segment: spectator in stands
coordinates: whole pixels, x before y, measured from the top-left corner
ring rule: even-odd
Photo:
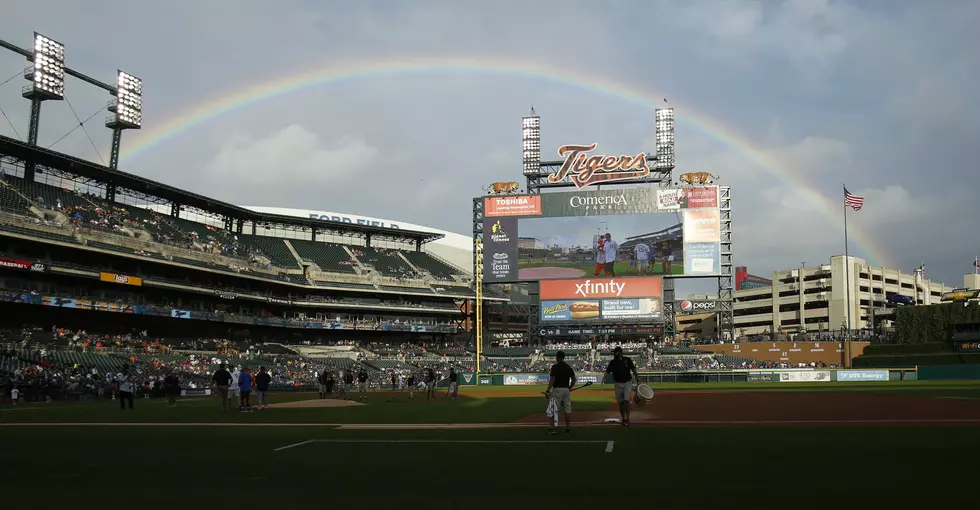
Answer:
[[[117,374],[116,379],[118,395],[119,395],[120,409],[125,409],[127,401],[129,409],[133,410],[134,400],[133,393],[135,389],[135,386],[129,365],[123,364],[121,372]]]
[[[266,366],[260,366],[258,374],[255,377],[255,385],[257,400],[257,409],[267,409],[268,404],[267,401],[267,395],[272,378],[266,371]]]
[[[226,364],[222,363],[212,377],[213,384],[214,383],[217,395],[221,402],[221,408],[223,412],[228,412],[229,388],[232,382],[232,377],[226,368]]]

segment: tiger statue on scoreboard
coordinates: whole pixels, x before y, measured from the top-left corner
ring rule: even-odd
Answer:
[[[719,177],[708,172],[691,172],[682,174],[679,177],[680,183],[692,186],[698,185],[702,186],[711,184],[715,181],[719,179]]]
[[[489,195],[506,194],[512,194],[518,192],[520,187],[520,183],[511,181],[512,182],[497,182],[493,183],[488,187],[487,191]]]

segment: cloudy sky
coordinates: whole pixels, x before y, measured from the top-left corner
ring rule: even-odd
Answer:
[[[924,260],[931,278],[958,286],[980,249],[976,232],[980,113],[979,2],[970,0],[837,2],[829,0],[759,1],[740,0],[491,2],[365,0],[360,2],[231,0],[140,2],[56,1],[10,3],[0,17],[0,38],[27,48],[34,29],[66,44],[68,66],[111,82],[118,67],[144,79],[144,130],[124,135],[121,169],[240,204],[308,208],[401,220],[468,234],[471,198],[491,181],[520,180],[520,120],[533,104],[542,119],[542,145],[546,158],[561,144],[597,142],[608,153],[653,151],[653,111],[666,97],[676,109],[678,171],[710,171],[733,188],[736,262],[761,275],[805,261],[813,265],[843,251],[841,184],[868,199],[863,211],[848,215],[852,253],[908,272]],[[110,136],[103,124],[106,93],[69,79],[66,102],[44,104],[39,144],[96,161],[108,158]],[[30,103],[20,97],[22,57],[0,51],[0,88],[0,135],[26,137]]]

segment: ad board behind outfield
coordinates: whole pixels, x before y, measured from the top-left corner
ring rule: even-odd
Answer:
[[[662,307],[663,281],[661,277],[646,277],[642,278],[605,278],[558,280],[541,281],[539,292],[541,300],[541,321],[546,322],[560,323],[583,322],[659,322],[663,320]]]

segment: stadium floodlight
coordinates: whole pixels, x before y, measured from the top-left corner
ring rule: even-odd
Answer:
[[[675,140],[674,121],[674,113],[673,108],[665,108],[655,110],[656,150],[656,167],[663,169],[672,169],[675,165],[675,159],[674,144]]]
[[[522,122],[523,162],[523,171],[525,176],[534,175],[538,175],[540,168],[541,155],[540,134],[540,118],[532,108],[529,116],[523,117]]]
[[[23,96],[30,99],[49,100],[60,100],[64,98],[65,78],[65,46],[54,40],[35,32],[34,37],[33,56],[33,65],[27,68],[23,76],[32,83],[23,88]]]
[[[117,74],[116,91],[116,99],[110,101],[107,106],[108,111],[112,112],[116,115],[106,118],[106,126],[115,129],[140,129],[142,118],[142,80],[132,75],[119,70]]]

